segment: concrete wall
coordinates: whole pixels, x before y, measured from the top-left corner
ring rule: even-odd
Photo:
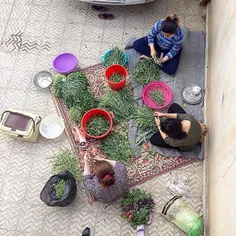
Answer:
[[[232,236],[236,235],[236,0],[212,0],[209,6],[209,11],[208,18],[209,22],[208,29],[208,62],[207,103],[207,110],[206,115],[209,128],[209,132],[206,157],[208,161],[209,171],[208,175],[209,179],[208,194],[209,192],[209,235],[212,236]]]

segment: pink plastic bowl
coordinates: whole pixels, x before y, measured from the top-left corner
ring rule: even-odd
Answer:
[[[172,100],[172,94],[171,90],[167,84],[163,82],[155,81],[148,84],[143,88],[142,95],[143,100],[146,105],[153,109],[162,109],[169,105]],[[161,106],[158,106],[148,95],[150,91],[151,93],[154,89],[161,90],[164,94],[165,100],[165,104]]]

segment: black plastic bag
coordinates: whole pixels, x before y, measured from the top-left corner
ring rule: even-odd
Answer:
[[[48,206],[58,206],[63,207],[68,205],[72,203],[74,200],[76,196],[77,190],[77,186],[76,181],[70,172],[63,172],[53,176],[48,180],[40,194],[40,199]],[[64,189],[64,192],[61,198],[56,197],[56,192],[54,188],[54,185],[58,183],[61,179],[66,181]]]

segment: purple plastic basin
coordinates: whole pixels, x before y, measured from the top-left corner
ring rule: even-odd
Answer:
[[[53,62],[53,68],[59,73],[66,74],[71,72],[74,71],[78,63],[76,56],[70,53],[63,53],[57,56],[56,57]]]

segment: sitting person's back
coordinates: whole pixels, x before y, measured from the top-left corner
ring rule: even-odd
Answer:
[[[93,197],[98,201],[112,201],[124,195],[128,190],[127,175],[127,171],[125,165],[118,162],[117,161],[107,160],[98,157],[94,159],[98,160],[95,165],[95,175],[93,176],[89,173],[84,173],[83,182],[84,186]]]

